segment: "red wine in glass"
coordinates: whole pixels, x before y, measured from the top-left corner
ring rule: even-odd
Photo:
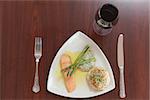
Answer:
[[[118,10],[114,5],[110,4],[105,4],[99,9],[98,9],[97,13],[96,13],[93,25],[93,28],[96,33],[102,36],[107,35],[109,33],[111,33],[112,29],[113,26],[117,23],[118,19],[118,12],[119,12]]]

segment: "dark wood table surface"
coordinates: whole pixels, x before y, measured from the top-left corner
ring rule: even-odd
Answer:
[[[49,93],[46,88],[47,78],[50,66],[55,55],[64,42],[75,32],[79,30],[83,31],[91,38],[101,47],[108,59],[112,67],[114,73],[116,88],[112,91],[103,95],[92,98],[93,99],[108,100],[112,99],[113,100],[119,99],[118,93],[119,89],[119,70],[117,65],[116,50],[117,36],[118,38],[119,33],[124,33],[125,57],[125,79],[127,98],[125,99],[132,100],[149,100],[149,56],[148,58],[149,50],[149,42],[148,44],[149,37],[148,0],[110,0],[60,0],[52,1],[50,0],[48,1],[0,1],[0,67],[0,90],[1,100],[15,100],[13,99],[21,100],[25,99],[44,100],[50,100],[54,99],[58,100],[66,98]],[[119,20],[117,24],[113,29],[112,33],[104,37],[99,36],[93,32],[92,24],[95,13],[99,7],[103,4],[108,2],[113,4],[117,6],[119,10]],[[40,62],[39,70],[41,90],[39,93],[35,94],[31,90],[33,83],[35,68],[35,60],[33,55],[34,37],[37,36],[41,36],[43,39],[43,55]]]

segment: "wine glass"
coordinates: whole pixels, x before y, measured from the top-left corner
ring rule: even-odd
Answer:
[[[94,32],[95,32],[99,35],[104,36],[108,34],[109,33],[111,33],[113,27],[118,21],[118,12],[119,12],[118,10],[114,5],[110,4],[106,3],[108,4],[104,4],[100,9],[98,9],[95,15],[94,21],[93,24],[93,28]]]

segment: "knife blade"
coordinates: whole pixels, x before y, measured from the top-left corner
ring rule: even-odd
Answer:
[[[124,67],[124,56],[123,43],[123,34],[120,34],[118,38],[118,53],[117,51],[118,55],[117,53],[118,59],[118,67],[120,68]]]
[[[120,34],[118,38],[117,52],[117,57],[118,65],[120,73],[120,78],[119,82],[120,81],[119,83],[120,85],[119,84],[120,88],[119,94],[120,98],[125,98],[126,97],[125,90],[124,74],[124,55],[123,42],[123,34]]]

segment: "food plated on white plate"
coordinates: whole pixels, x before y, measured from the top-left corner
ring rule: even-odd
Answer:
[[[73,92],[75,90],[76,86],[81,84],[76,84],[76,81],[74,80],[77,80],[75,76],[77,75],[75,74],[80,74],[75,72],[78,70],[81,72],[79,73],[86,73],[86,76],[83,77],[87,79],[86,80],[89,86],[89,88],[91,88],[96,91],[98,91],[102,90],[106,87],[108,86],[109,82],[109,73],[103,68],[99,68],[94,66],[95,62],[96,62],[96,58],[95,58],[93,53],[89,45],[86,45],[81,52],[80,50],[79,53],[80,54],[74,53],[74,55],[72,51],[69,52],[72,52],[73,56],[66,52],[61,56],[60,61],[61,72],[63,76],[64,80],[64,83],[68,92]],[[75,58],[75,59],[73,62],[71,58]]]
[[[67,97],[74,98],[86,98],[100,95],[110,91],[114,89],[115,87],[115,82],[112,70],[110,65],[106,57],[102,51],[96,43],[86,35],[82,32],[78,31],[66,41],[57,53],[51,65],[51,66],[48,78],[47,87],[48,91],[55,94]]]

